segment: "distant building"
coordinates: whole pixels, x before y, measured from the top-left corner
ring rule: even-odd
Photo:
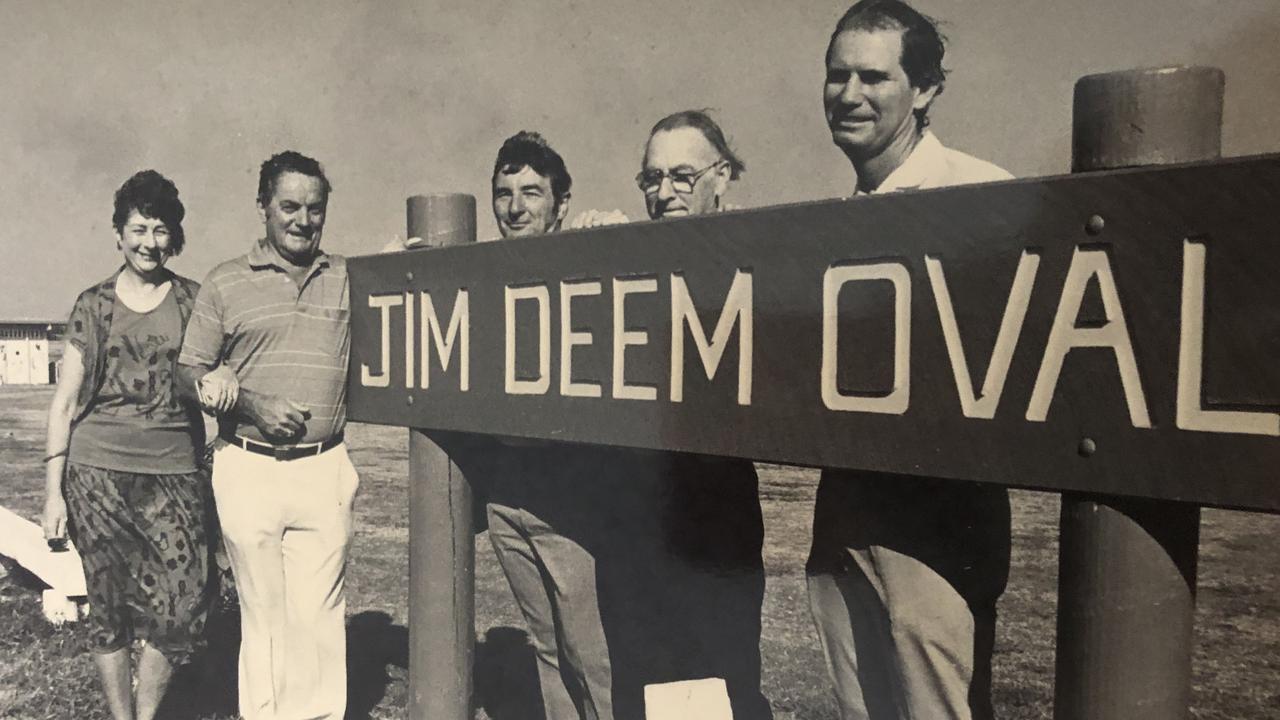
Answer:
[[[46,384],[56,381],[57,371],[50,359],[50,340],[60,339],[65,332],[65,323],[33,320],[0,321],[0,385],[9,384],[19,385]]]

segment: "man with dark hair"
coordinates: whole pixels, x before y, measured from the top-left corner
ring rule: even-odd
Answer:
[[[346,259],[319,250],[331,187],[318,161],[292,151],[275,155],[261,166],[257,207],[266,233],[246,254],[220,264],[209,273],[198,295],[179,359],[182,391],[193,397],[205,375],[231,373],[240,390],[232,410],[219,416],[212,485],[219,519],[236,580],[242,616],[242,637],[239,664],[239,710],[245,720],[342,719],[346,704],[346,670],[344,574],[352,530],[352,502],[360,481],[343,443],[349,337]]]
[[[257,201],[260,208],[269,206],[279,180],[284,173],[293,172],[313,178],[319,182],[319,188],[326,199],[331,190],[331,185],[318,161],[295,151],[284,151],[273,156],[263,163],[260,169],[257,193]]]
[[[545,716],[549,719],[613,720],[613,666],[602,620],[597,573],[599,544],[623,518],[613,516],[618,504],[608,497],[620,484],[596,470],[607,465],[604,449],[537,443],[510,443],[493,453],[492,467],[483,484],[489,496],[486,508],[490,540],[528,627],[535,654]],[[537,133],[523,131],[507,139],[499,150],[492,177],[492,206],[503,239],[535,236],[558,230],[569,206],[571,178],[560,155]]]
[[[851,7],[839,21],[827,47],[824,107],[833,142],[845,152],[857,174],[857,192],[865,193],[1011,179],[1011,175],[992,164],[943,146],[929,130],[928,110],[945,86],[945,72],[941,65],[946,46],[933,21],[899,0],[862,0]]]
[[[544,234],[558,229],[568,210],[572,180],[561,157],[537,132],[521,131],[504,142],[498,153],[492,177],[493,212],[503,238],[525,237]]]
[[[823,470],[814,510],[813,543],[807,565],[810,605],[844,720],[916,718],[955,720],[991,717],[990,676],[997,601],[1007,582],[1010,547],[1010,507],[1004,488],[883,473]],[[928,109],[942,89],[944,44],[932,21],[899,0],[860,0],[844,14],[833,33],[826,53],[825,112],[834,143],[847,155],[857,175],[856,195],[1010,179],[1010,174],[991,164],[943,146],[928,128]]]

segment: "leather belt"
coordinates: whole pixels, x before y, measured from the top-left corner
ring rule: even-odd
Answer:
[[[343,442],[345,433],[341,432],[322,442],[288,445],[275,445],[246,438],[226,432],[218,434],[220,438],[230,444],[252,453],[272,457],[280,461],[286,461],[318,455],[331,449]]]

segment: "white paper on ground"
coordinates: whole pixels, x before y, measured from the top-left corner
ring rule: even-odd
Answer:
[[[707,678],[649,685],[645,687],[646,720],[732,720],[732,713],[725,682],[722,678]]]

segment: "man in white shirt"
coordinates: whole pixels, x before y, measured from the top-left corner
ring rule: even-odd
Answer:
[[[963,720],[991,717],[990,674],[997,600],[1007,582],[1010,538],[1009,500],[1004,488],[883,473],[824,469],[815,506],[813,543],[807,567],[810,606],[844,720],[919,719]],[[1011,179],[1010,174],[992,164],[944,146],[928,129],[928,108],[944,88],[943,40],[930,20],[899,0],[861,0],[848,10],[837,25],[827,50],[824,106],[833,141],[847,155],[857,175],[856,195]]]

